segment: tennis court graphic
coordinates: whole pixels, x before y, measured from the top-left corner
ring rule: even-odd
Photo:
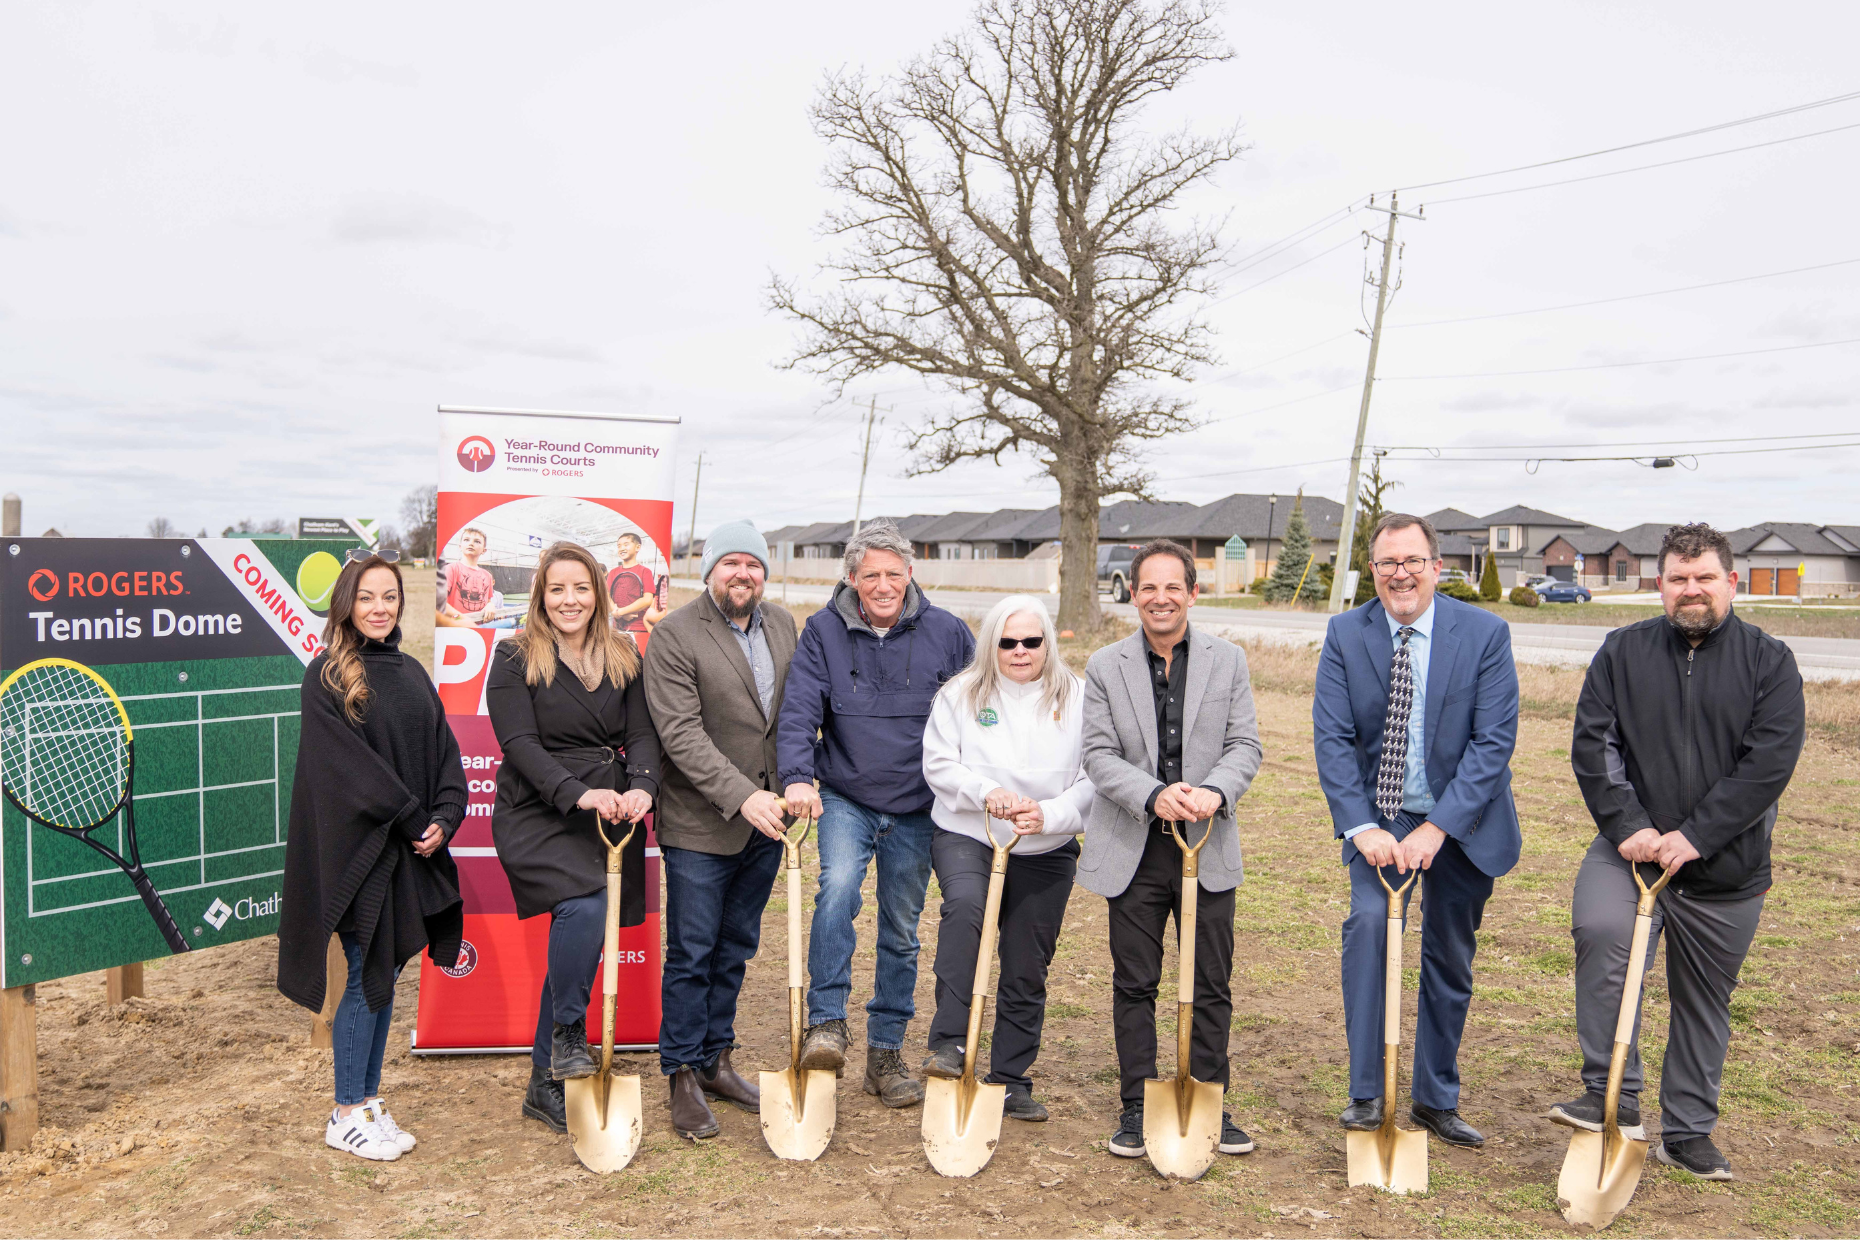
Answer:
[[[142,866],[191,946],[202,947],[275,932],[298,735],[302,665],[292,657],[277,657],[95,667],[115,690],[129,716],[135,746],[134,819]],[[6,890],[5,984],[12,985],[169,954],[129,876],[87,844],[32,823],[8,803],[0,848],[0,880]],[[92,833],[98,841],[125,856],[128,844],[121,812]]]

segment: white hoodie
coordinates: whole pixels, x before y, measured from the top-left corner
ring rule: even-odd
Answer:
[[[1043,687],[1038,681],[1024,685],[999,677],[997,701],[978,712],[967,708],[966,676],[951,681],[935,698],[924,736],[923,771],[935,800],[930,814],[938,827],[989,843],[989,825],[995,829],[995,842],[1006,842],[1012,831],[1007,821],[989,818],[984,807],[987,795],[997,787],[1039,801],[1045,818],[1041,834],[1024,837],[1014,850],[1017,856],[1053,850],[1084,830],[1094,791],[1082,765],[1083,684],[1076,681],[1059,719],[1051,708],[1042,709]]]

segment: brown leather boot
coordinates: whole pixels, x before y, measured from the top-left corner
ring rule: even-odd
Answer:
[[[689,1068],[682,1068],[672,1075],[670,1083],[670,1107],[673,1126],[679,1137],[696,1140],[717,1136],[720,1127],[706,1100],[695,1071]]]
[[[727,1100],[752,1113],[759,1113],[760,1099],[759,1088],[736,1071],[731,1064],[731,1050],[724,1049],[710,1069],[699,1069],[698,1076],[702,1090],[707,1095]]]

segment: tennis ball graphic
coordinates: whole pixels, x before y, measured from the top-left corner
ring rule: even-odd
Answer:
[[[296,577],[297,592],[308,606],[320,613],[326,611],[336,582],[342,569],[342,563],[328,552],[318,551],[306,557],[299,566]]]

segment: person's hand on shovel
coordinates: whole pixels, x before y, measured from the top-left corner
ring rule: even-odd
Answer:
[[[651,794],[642,789],[630,789],[619,797],[621,817],[629,822],[639,823],[652,807],[652,799]]]
[[[620,822],[625,815],[621,794],[609,789],[591,788],[580,797],[577,803],[578,809],[595,811],[600,817],[612,823]]]
[[[1402,875],[1407,872],[1407,862],[1399,841],[1388,831],[1379,827],[1371,827],[1353,836],[1350,841],[1369,864],[1378,869],[1394,865]]]
[[[750,795],[741,806],[740,812],[755,829],[770,839],[781,840],[785,835],[784,802],[769,790],[757,790]]]
[[[1043,810],[1039,802],[1030,798],[1022,798],[1021,802],[1009,820],[1015,833],[1022,836],[1039,834],[1043,832],[1045,819]]]

